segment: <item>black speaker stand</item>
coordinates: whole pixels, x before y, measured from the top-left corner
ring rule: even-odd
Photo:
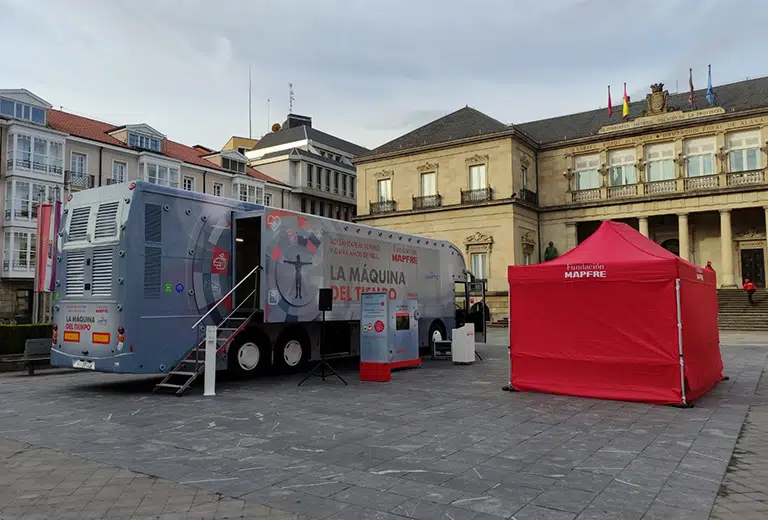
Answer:
[[[331,375],[336,376],[346,387],[348,384],[341,375],[337,373],[325,359],[324,354],[324,336],[325,310],[323,310],[322,313],[321,329],[320,344],[321,360],[298,384],[299,387],[308,379],[313,376],[321,377],[322,381],[325,382],[326,378],[326,370],[330,376]]]

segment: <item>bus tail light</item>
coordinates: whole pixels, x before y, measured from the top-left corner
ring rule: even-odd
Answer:
[[[118,342],[117,349],[120,351],[122,351],[125,338],[125,330],[121,325],[117,330],[118,334],[117,338]]]
[[[57,343],[58,333],[57,335],[58,326],[55,324],[53,324],[52,329],[52,336],[51,341],[52,339],[52,345],[56,345]]]

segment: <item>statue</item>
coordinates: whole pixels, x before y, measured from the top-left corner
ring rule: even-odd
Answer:
[[[557,249],[554,245],[552,241],[550,241],[547,248],[545,249],[544,256],[544,262],[548,261],[553,260],[559,256],[559,253]]]

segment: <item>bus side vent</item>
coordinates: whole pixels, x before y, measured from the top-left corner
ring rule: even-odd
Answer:
[[[145,246],[144,251],[144,296],[148,298],[159,298],[161,295],[161,247]]]
[[[70,221],[68,239],[70,241],[86,240],[89,217],[91,208],[89,207],[80,207],[73,210]]]
[[[111,238],[115,236],[117,232],[117,214],[119,206],[119,201],[114,201],[101,204],[98,209],[96,220],[94,237],[95,239],[106,238]]]
[[[114,252],[113,248],[103,248],[101,249],[94,249],[92,255],[92,277],[91,296],[97,296],[106,297],[111,296],[113,260]]]
[[[66,275],[66,292],[67,296],[83,296],[84,292],[85,270],[85,251],[71,251],[67,254],[66,263],[67,272]]]
[[[145,220],[145,242],[162,242],[162,211],[160,205],[150,204],[145,204],[145,212],[144,216]]]

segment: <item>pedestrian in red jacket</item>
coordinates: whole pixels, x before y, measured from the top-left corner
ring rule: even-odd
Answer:
[[[747,294],[749,303],[754,305],[753,296],[756,291],[756,287],[749,278],[744,278],[743,290],[745,290]]]

